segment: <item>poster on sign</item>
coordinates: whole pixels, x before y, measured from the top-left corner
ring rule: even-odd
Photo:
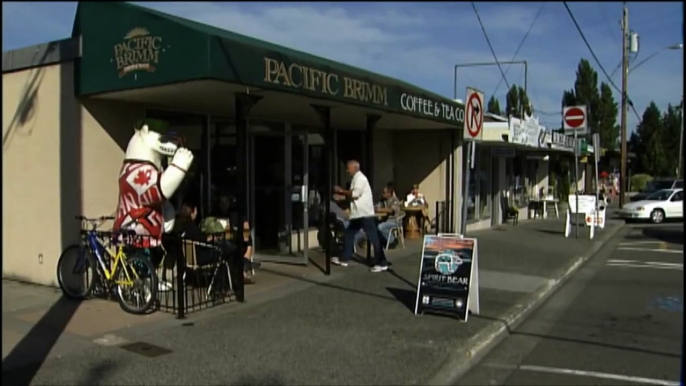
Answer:
[[[576,205],[577,202],[576,195],[569,195],[568,197],[569,209],[572,214],[584,214],[590,213],[594,211],[596,207],[596,196],[592,195],[579,195],[578,200],[579,210],[577,210]]]
[[[568,202],[569,208],[567,212],[565,226],[565,232],[564,230],[565,237],[569,237],[572,226],[572,216],[583,216],[586,224],[590,226],[589,231],[589,237],[593,240],[596,223],[590,220],[588,216],[595,216],[596,204],[596,196],[592,195],[568,195]],[[577,201],[578,203],[578,209],[577,206]]]
[[[425,236],[424,240],[417,287],[417,293],[415,307],[415,314],[430,312],[449,314],[455,316],[460,320],[466,322],[470,312],[474,314],[479,314],[478,287],[478,263],[477,240],[473,238],[464,238],[459,235],[449,234],[443,234],[436,236]]]

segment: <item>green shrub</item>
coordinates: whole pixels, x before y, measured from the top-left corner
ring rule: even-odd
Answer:
[[[631,191],[642,191],[646,188],[647,183],[653,180],[653,177],[649,175],[645,174],[637,174],[633,176],[632,176],[630,181],[631,185]]]

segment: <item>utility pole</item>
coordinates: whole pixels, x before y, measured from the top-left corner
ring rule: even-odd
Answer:
[[[679,151],[679,155],[677,165],[677,178],[682,178],[683,170],[682,164],[683,148],[684,121],[684,100],[682,94],[681,106],[680,110],[681,123],[680,132]]]
[[[625,202],[625,191],[629,185],[626,179],[627,175],[627,106],[627,94],[628,60],[629,21],[628,14],[628,9],[625,3],[623,8],[622,31],[622,87],[621,110],[621,132],[620,130],[621,142],[620,190],[619,203],[621,209]]]

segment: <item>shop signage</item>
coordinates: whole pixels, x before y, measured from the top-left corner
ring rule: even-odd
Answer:
[[[528,146],[538,148],[539,146],[539,135],[542,129],[542,128],[538,123],[538,119],[536,118],[525,116],[525,119],[520,119],[510,116],[509,123],[509,142]]]
[[[345,98],[378,105],[388,106],[388,92],[386,87],[334,73],[323,71],[296,63],[287,64],[280,60],[264,57],[264,81],[268,83],[279,84],[297,89],[302,89]]]
[[[516,154],[516,149],[514,148],[502,147],[492,147],[491,150],[491,156],[497,158],[514,158]]]
[[[574,138],[570,136],[565,135],[561,133],[553,132],[551,135],[551,148],[560,149],[573,150],[574,146]]]
[[[114,46],[114,60],[120,79],[131,72],[140,71],[155,72],[161,55],[164,50],[162,46],[162,37],[152,35],[146,28],[136,27],[129,31],[124,37],[123,42],[119,43]]]
[[[425,236],[424,240],[415,308],[415,314],[426,312],[435,312],[453,315],[466,322],[470,311],[474,314],[478,314],[478,263],[477,240],[472,238],[463,238],[459,235],[452,235],[440,234],[436,236]]]
[[[465,112],[464,107],[449,104],[411,95],[403,92],[400,97],[400,105],[403,111],[420,114],[428,117],[437,118],[458,123],[464,122]]]

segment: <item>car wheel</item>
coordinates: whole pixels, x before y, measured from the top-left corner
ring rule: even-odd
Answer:
[[[656,209],[651,212],[650,218],[653,223],[658,224],[663,222],[665,217],[664,211],[660,209]]]

